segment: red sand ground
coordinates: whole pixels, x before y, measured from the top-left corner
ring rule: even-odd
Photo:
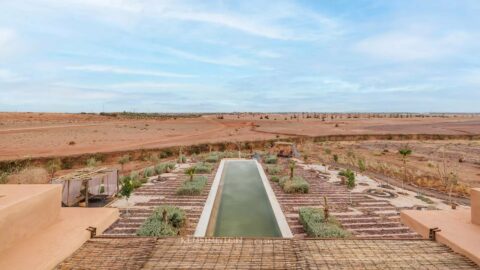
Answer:
[[[270,119],[259,119],[260,115],[228,115],[221,120],[212,115],[195,118],[160,119],[120,119],[98,115],[78,114],[24,113],[0,113],[0,160],[45,156],[68,155],[96,152],[102,152],[182,145],[211,142],[270,139],[280,135],[305,135],[316,136],[321,135],[354,134],[422,133],[433,134],[480,134],[480,116],[473,117],[469,116],[416,118],[349,118],[345,115],[340,119],[331,120],[328,116],[325,122],[320,119],[290,119],[289,115],[268,114]]]

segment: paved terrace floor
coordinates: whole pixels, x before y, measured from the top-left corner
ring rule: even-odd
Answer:
[[[429,240],[372,240],[368,239],[336,240],[304,239],[250,239],[228,238],[157,238],[117,237],[100,237],[91,239],[69,258],[60,264],[56,269],[97,269],[101,270],[114,269],[480,269],[477,265],[462,256],[455,253],[445,246]]]

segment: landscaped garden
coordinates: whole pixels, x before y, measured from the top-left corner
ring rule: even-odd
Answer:
[[[137,233],[138,236],[152,236],[156,237],[167,236],[175,236],[181,234],[181,230],[185,225],[187,220],[185,211],[177,207],[168,205],[164,205],[156,208],[153,212],[150,217],[148,217],[138,230]]]
[[[321,209],[317,208],[304,207],[299,209],[299,219],[305,231],[309,237],[332,238],[344,238],[351,237],[351,233],[341,227],[341,224],[332,216],[328,215],[328,208]]]
[[[198,176],[196,176],[192,175],[189,179],[184,181],[181,186],[177,189],[176,194],[179,195],[200,195],[204,189],[207,183],[207,177],[202,175]]]

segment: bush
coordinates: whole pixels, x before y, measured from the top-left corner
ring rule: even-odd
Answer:
[[[146,168],[145,167],[143,174],[144,177],[150,177],[154,175],[155,173],[155,172],[154,168],[150,167]]]
[[[169,157],[173,155],[173,152],[170,150],[163,150],[165,151],[161,151],[159,154],[160,159],[161,158],[165,158]]]
[[[196,167],[195,168],[195,173],[200,174],[207,174],[211,173],[212,169],[212,166],[208,164],[204,163],[200,163],[192,166]],[[186,169],[185,172],[187,174],[188,169]]]
[[[270,179],[272,182],[279,182],[279,177],[274,175],[275,176],[271,176]]]
[[[62,160],[61,165],[62,169],[72,169],[74,165],[74,161],[75,162],[73,158],[65,158],[63,159]]]
[[[152,214],[142,225],[137,231],[137,236],[152,236],[156,237],[165,236],[175,236],[179,234],[181,228],[185,226],[186,220],[186,216],[185,211],[177,207],[171,206],[166,205],[157,207]],[[166,212],[165,219],[164,218],[164,211]]]
[[[180,155],[182,156],[179,156],[177,162],[180,163],[186,163],[186,157],[184,155]]]
[[[299,215],[300,223],[303,225],[304,229],[309,237],[334,238],[346,238],[351,236],[351,233],[342,228],[340,224],[334,217],[330,216],[328,220],[325,220],[323,211],[322,209],[314,208],[302,207],[299,211]]]
[[[167,172],[168,170],[172,170],[174,169],[176,164],[172,162],[164,162],[166,163],[161,163],[157,164],[154,168],[155,172],[157,175]]]
[[[294,176],[291,180],[289,176],[285,176],[280,179],[279,180],[279,184],[286,193],[308,193],[309,191],[309,184],[306,180],[299,176]]]
[[[343,170],[338,173],[338,175],[343,176],[347,178],[350,178],[355,177],[354,174],[354,172],[352,170],[348,169],[344,170]]]
[[[89,167],[95,167],[100,165],[101,163],[101,161],[99,161],[94,157],[89,158],[86,162],[86,165]]]
[[[200,195],[202,192],[207,183],[207,177],[203,176],[195,176],[194,175],[193,180],[187,180],[183,182],[182,186],[179,187],[176,192],[177,195]]]
[[[281,173],[282,172],[282,168],[279,166],[267,166],[266,169],[267,173],[271,175],[276,175]]]
[[[210,154],[212,155],[207,156],[205,160],[206,162],[210,163],[214,163],[218,162],[219,158],[219,156],[217,155]]]
[[[156,174],[159,175],[166,172],[167,169],[164,163],[160,163],[156,165],[155,165],[154,169]]]
[[[132,171],[130,174],[130,178],[133,180],[138,180],[140,178],[139,175],[138,171]]]
[[[277,156],[273,155],[268,155],[270,156],[265,157],[264,162],[268,164],[276,164],[278,160]]]
[[[142,183],[140,179],[132,179],[131,183],[132,183],[133,188],[136,189],[140,187],[141,187]]]

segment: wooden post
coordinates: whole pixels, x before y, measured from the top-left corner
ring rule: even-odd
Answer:
[[[86,189],[85,198],[85,207],[88,207],[89,197],[88,192],[89,194],[89,182],[90,181],[86,180],[85,189]]]
[[[67,187],[67,207],[71,206],[69,204],[69,198],[70,192],[69,194],[70,184],[70,180],[67,180],[67,184],[68,182]]]
[[[115,193],[115,197],[119,191],[119,174],[117,169],[117,184],[116,182],[117,188]]]

